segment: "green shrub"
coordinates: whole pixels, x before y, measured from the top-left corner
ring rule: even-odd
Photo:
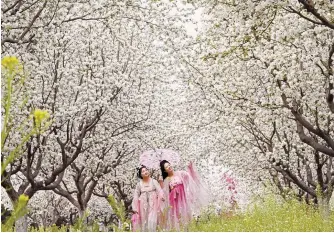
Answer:
[[[130,224],[130,220],[126,218],[126,212],[125,208],[124,203],[123,201],[119,202],[111,195],[108,196],[108,201],[113,210],[113,211],[119,220],[120,222],[120,226],[113,224],[112,227],[114,231],[128,231],[129,229]]]

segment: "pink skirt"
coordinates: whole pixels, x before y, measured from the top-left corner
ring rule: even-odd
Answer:
[[[169,217],[171,226],[171,229],[179,230],[181,228],[179,227],[184,227],[191,219],[191,211],[190,206],[187,201],[187,196],[186,198],[184,186],[183,184],[179,184],[175,186],[174,187],[169,194],[169,202],[170,206]]]

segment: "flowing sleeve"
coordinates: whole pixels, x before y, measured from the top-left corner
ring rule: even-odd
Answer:
[[[139,205],[140,189],[140,184],[139,182],[136,186],[133,197],[132,203],[132,207],[133,211],[138,212],[139,212],[140,208],[139,210]]]
[[[165,201],[164,201],[162,206],[165,211],[167,211],[167,209],[169,206],[169,179],[167,178],[163,181],[163,185],[162,190],[164,195]]]
[[[187,171],[179,171],[179,175],[180,175],[182,180],[185,187],[186,196],[189,203],[188,203],[191,207],[192,211],[198,213],[202,207],[204,207],[208,205],[210,201],[210,197],[209,190],[206,184],[204,183],[199,174],[194,167],[192,163],[190,163],[188,167]]]
[[[159,181],[153,180],[153,183],[157,191],[157,193],[159,197],[160,198],[164,198],[165,194],[164,196],[164,191],[163,190],[158,182]]]
[[[164,181],[163,179],[162,188],[162,192],[164,196],[165,201],[161,202],[161,217],[159,225],[160,225],[162,229],[168,229],[168,226],[170,226],[170,219],[168,214],[170,209],[169,196],[169,183],[170,181],[167,177]]]
[[[163,190],[163,177],[160,175],[158,179],[158,181],[160,185],[160,186]]]
[[[164,202],[166,198],[165,199],[165,195],[163,190],[158,182],[159,181],[153,180],[153,184],[156,189],[157,194],[158,196],[158,200],[157,205],[158,211],[162,212],[164,208]]]
[[[133,231],[140,231],[140,227],[141,223],[140,216],[140,183],[138,183],[135,189],[132,202],[132,207],[133,211],[137,212],[132,215],[131,219]]]

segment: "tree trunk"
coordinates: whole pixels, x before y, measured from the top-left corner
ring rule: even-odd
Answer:
[[[42,225],[44,229],[47,227],[47,217],[45,212],[43,212],[43,213],[39,215],[42,221]]]
[[[88,219],[89,221],[88,217],[90,216],[85,216],[87,208],[81,209],[82,208],[78,209],[79,217],[81,219],[82,219],[84,224],[88,224]]]
[[[28,232],[28,226],[27,215],[24,215],[24,216],[20,218],[17,221],[16,219],[15,226],[15,231],[18,232]]]
[[[85,209],[78,209],[79,218],[83,218],[85,214]]]
[[[325,219],[329,219],[330,213],[330,207],[329,202],[330,198],[326,195],[324,196],[319,196],[318,199],[318,204],[320,213],[324,220]]]

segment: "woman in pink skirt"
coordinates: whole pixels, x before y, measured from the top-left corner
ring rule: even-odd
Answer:
[[[193,167],[191,162],[188,167],[188,171],[174,171],[172,167],[168,161],[164,160],[160,162],[160,166],[162,174],[163,184],[163,189],[166,197],[165,206],[167,208],[163,211],[168,213],[167,214],[164,227],[168,230],[177,230],[184,229],[191,219],[194,213],[199,213],[200,208],[208,204],[209,200],[209,195],[208,190],[201,180],[198,174]]]
[[[134,214],[132,217],[132,223],[133,231],[147,231],[151,232],[156,231],[158,218],[160,215],[163,207],[161,203],[165,200],[164,198],[164,194],[159,184],[155,179],[151,178],[148,170],[145,166],[141,166],[138,171],[138,177],[141,179],[137,185],[134,193],[134,197],[132,203],[132,207]]]

